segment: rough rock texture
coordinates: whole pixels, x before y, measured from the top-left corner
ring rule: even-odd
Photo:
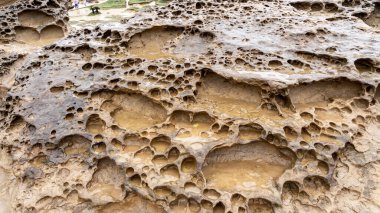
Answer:
[[[64,1],[54,0],[0,0],[0,42],[3,40],[15,40],[31,44],[39,45],[52,43],[58,39],[63,37],[67,31],[67,23],[69,19]]]
[[[380,132],[380,92],[378,88],[380,67],[379,4],[371,1],[224,1],[186,1],[176,0],[166,7],[149,9],[118,25],[103,26],[71,32],[66,39],[25,56],[16,73],[16,80],[1,105],[0,208],[15,212],[296,212],[380,212]],[[17,55],[1,63],[5,68],[18,61]]]

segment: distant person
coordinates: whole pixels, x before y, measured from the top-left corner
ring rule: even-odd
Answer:
[[[78,9],[79,7],[79,0],[74,0],[74,8]]]

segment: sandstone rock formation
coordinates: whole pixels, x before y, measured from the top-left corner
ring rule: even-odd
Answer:
[[[275,212],[380,212],[380,134],[380,91],[379,87],[380,55],[379,3],[367,0],[321,1],[259,1],[243,0],[225,1],[215,0],[195,1],[175,0],[165,7],[148,8],[120,25],[108,25],[73,31],[64,39],[23,56],[3,51],[0,65],[11,83],[3,93],[3,101],[0,105],[1,138],[0,155],[0,209],[9,212]],[[52,21],[40,14],[45,26]],[[26,18],[29,28],[36,23]]]
[[[67,23],[69,19],[67,13],[64,1],[50,0],[0,0],[0,40],[15,40],[31,44],[48,44],[53,42],[60,38],[64,37],[65,32],[67,32]]]

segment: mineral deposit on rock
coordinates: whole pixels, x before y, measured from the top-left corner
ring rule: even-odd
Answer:
[[[269,212],[290,213],[295,212],[348,213],[352,212],[371,213],[380,212],[380,57],[380,2],[368,0],[299,1],[295,0],[259,1],[245,0],[175,0],[165,7],[150,7],[117,25],[104,25],[69,31],[66,8],[60,0],[0,0],[0,82],[0,212],[123,212],[254,213]],[[8,46],[33,45],[33,51],[22,53]]]

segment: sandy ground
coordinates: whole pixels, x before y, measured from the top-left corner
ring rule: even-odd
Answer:
[[[104,10],[100,10],[101,14],[92,16],[89,16],[90,12],[91,12],[89,8],[87,6],[86,8],[82,8],[74,10],[69,11],[70,20],[69,24],[70,22],[71,27],[76,28],[91,27],[95,26],[99,24],[112,23],[118,23],[123,19],[132,17],[135,13],[134,11],[128,10],[125,8],[110,9]]]

